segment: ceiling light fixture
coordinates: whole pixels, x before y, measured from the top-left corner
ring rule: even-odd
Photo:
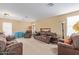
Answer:
[[[25,18],[30,18],[27,16],[25,16]]]
[[[50,7],[51,7],[55,4],[51,3],[46,4]]]
[[[9,14],[7,13],[2,14],[5,16],[9,16]]]

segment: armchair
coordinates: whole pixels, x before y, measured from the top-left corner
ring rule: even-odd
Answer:
[[[25,32],[24,37],[25,38],[31,38],[32,36],[32,31],[29,30]]]

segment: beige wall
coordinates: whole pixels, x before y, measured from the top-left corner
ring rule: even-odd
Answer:
[[[42,28],[53,28],[51,30],[53,31],[51,32],[56,32],[55,28],[58,28],[56,26],[58,25],[54,23],[58,22],[56,20],[58,19],[55,17],[51,18],[49,18],[44,20],[40,20],[36,21],[36,30],[39,31],[41,27]]]
[[[67,17],[79,15],[79,11],[75,11],[77,12],[73,12],[61,15],[53,17],[51,17],[47,19],[40,20],[36,21],[36,28],[38,31],[41,27],[45,27],[43,28],[47,27],[52,29],[52,32],[54,32],[61,36],[62,36],[62,34],[61,23],[64,22],[65,24],[64,23],[65,36],[66,39],[67,35],[66,37],[67,29],[66,31],[67,28],[66,23]]]
[[[3,32],[2,27],[2,23],[4,22],[8,22],[12,23],[12,31],[14,32],[21,31],[25,32],[28,28],[28,26],[31,26],[31,22],[26,22],[13,20],[5,19],[0,18],[0,32]]]
[[[70,13],[57,16],[46,18],[48,19],[42,19],[35,22],[36,23],[35,27],[36,25],[36,29],[38,32],[40,28],[51,28],[52,32],[54,32],[61,36],[62,36],[61,23],[64,22],[65,22],[64,28],[65,30],[65,37],[68,37],[66,36],[67,30],[66,31],[67,27],[66,29],[66,23],[67,17],[72,16],[79,15],[79,11],[74,12]],[[13,26],[12,30],[13,32],[20,31],[26,31],[28,27],[29,26],[33,24],[30,22],[25,22],[13,20],[4,19],[0,18],[0,32],[4,32],[2,30],[2,23],[5,22],[11,22]]]

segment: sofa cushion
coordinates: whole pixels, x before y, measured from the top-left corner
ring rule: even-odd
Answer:
[[[41,31],[40,34],[43,35],[51,35],[51,32],[45,31]]]
[[[57,38],[57,34],[56,33],[52,33],[50,34],[53,38]]]
[[[40,34],[40,32],[38,32],[34,35],[39,36]]]
[[[11,40],[13,41],[8,41],[7,40],[6,45],[14,44],[12,43],[18,43],[17,40]]]
[[[11,35],[13,36],[7,36],[6,39],[7,41],[11,41],[15,39],[15,36]]]

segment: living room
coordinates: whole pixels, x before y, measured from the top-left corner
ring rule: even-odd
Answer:
[[[10,55],[20,55],[18,54],[23,55],[59,55],[57,54],[62,55],[72,55],[76,54],[78,55],[79,53],[77,52],[79,51],[72,47],[76,47],[77,48],[79,46],[75,44],[77,43],[73,43],[77,41],[78,43],[78,40],[75,41],[72,43],[72,42],[75,38],[76,36],[77,38],[75,39],[79,39],[78,38],[78,34],[74,35],[75,36],[71,35],[74,33],[78,33],[78,28],[76,28],[79,24],[78,25],[79,19],[78,21],[79,10],[79,6],[78,8],[79,4],[77,3],[28,3],[30,4],[26,3],[25,4],[19,3],[20,4],[16,3],[11,3],[13,4],[6,3],[2,3],[4,4],[0,4],[0,46],[1,50],[0,48],[1,53],[0,54],[5,55],[9,54]],[[75,19],[78,19],[74,21],[71,21]],[[77,25],[74,24],[78,23],[77,24]],[[72,39],[71,39],[72,37],[74,38]],[[75,46],[72,45],[74,44]]]

